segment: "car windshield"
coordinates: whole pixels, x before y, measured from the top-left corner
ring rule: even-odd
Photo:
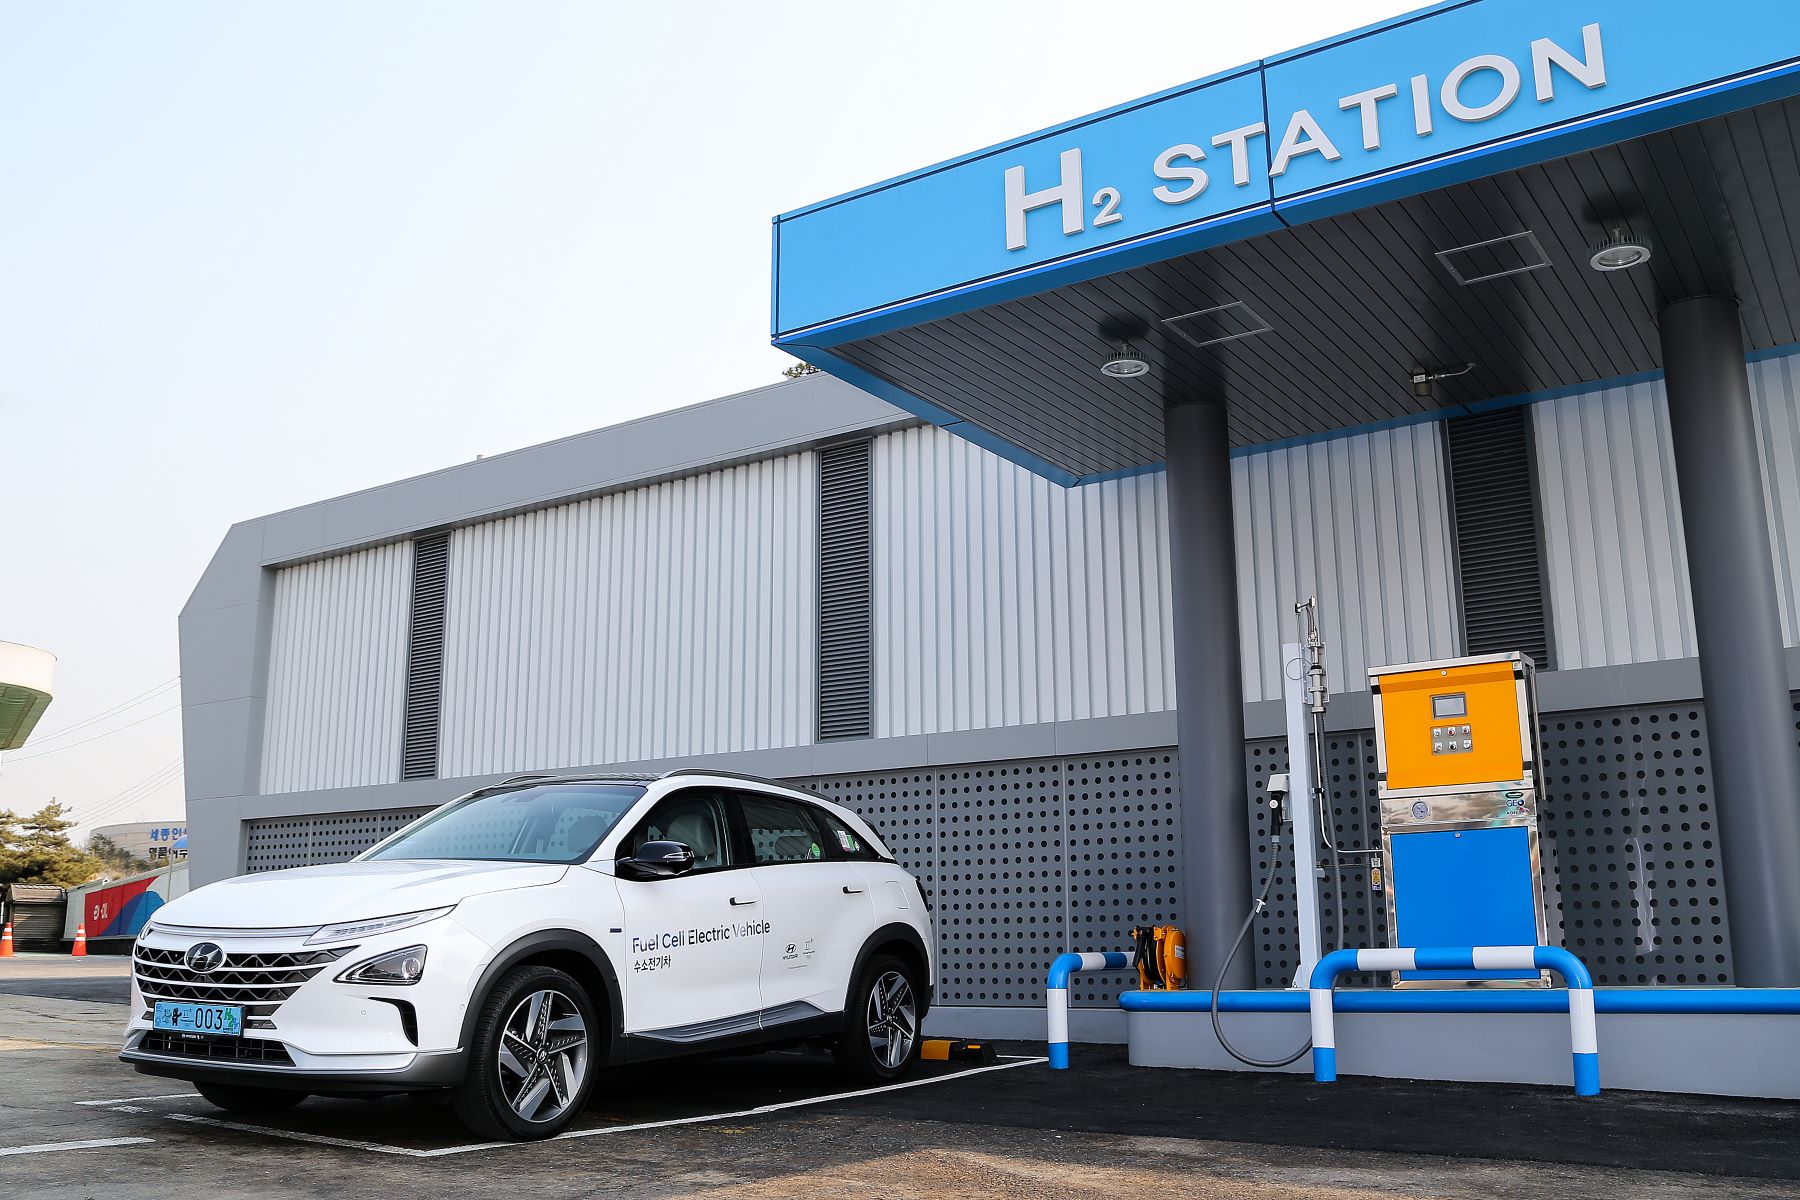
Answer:
[[[389,842],[366,853],[364,859],[509,861],[572,864],[584,861],[646,790],[642,784],[588,782],[527,787],[475,795],[452,803],[424,817]]]

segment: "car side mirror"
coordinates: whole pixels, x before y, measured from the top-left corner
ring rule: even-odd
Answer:
[[[618,864],[620,874],[628,878],[645,881],[669,878],[688,872],[693,868],[695,857],[691,847],[679,842],[658,840],[643,842],[634,853],[620,858]]]

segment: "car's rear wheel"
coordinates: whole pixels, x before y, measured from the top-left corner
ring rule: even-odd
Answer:
[[[905,1074],[917,1060],[920,1047],[920,991],[911,966],[893,955],[877,954],[864,966],[852,991],[846,1014],[847,1027],[834,1046],[834,1055],[841,1068],[856,1081],[868,1083],[888,1082]]]
[[[272,1114],[287,1111],[307,1098],[307,1092],[206,1082],[197,1082],[195,1086],[200,1095],[213,1105],[227,1112],[242,1115]]]
[[[592,1002],[579,982],[564,972],[545,966],[526,966],[508,973],[487,997],[476,1022],[466,1079],[451,1094],[450,1105],[460,1121],[476,1136],[524,1140],[551,1137],[568,1126],[584,1107],[596,1073],[595,1038],[598,1026]]]

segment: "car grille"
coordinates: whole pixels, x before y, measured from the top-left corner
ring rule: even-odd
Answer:
[[[232,1039],[201,1037],[154,1030],[146,1034],[137,1047],[140,1052],[170,1057],[283,1066],[292,1066],[293,1062],[285,1046],[278,1042],[253,1039]]]
[[[185,950],[160,949],[138,945],[133,952],[135,978],[145,1001],[152,1009],[157,1000],[185,1001],[242,1005],[246,1028],[270,1029],[276,1011],[297,989],[329,965],[356,948],[352,946],[310,951],[266,953],[227,953],[222,963],[210,972],[198,973],[184,964]]]

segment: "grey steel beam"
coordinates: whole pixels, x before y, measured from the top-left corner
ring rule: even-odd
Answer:
[[[1736,302],[1728,297],[1704,296],[1675,301],[1661,310],[1660,335],[1712,758],[1710,768],[1730,929],[1735,982],[1742,986],[1800,986],[1800,750],[1796,746],[1756,431]]]
[[[1174,603],[1174,660],[1178,705],[1175,723],[1181,763],[1180,907],[1187,940],[1187,963],[1193,985],[1210,987],[1251,902],[1248,812],[1244,768],[1244,719],[1228,430],[1223,403],[1192,402],[1171,404],[1164,413],[1170,516],[1171,579]],[[1253,987],[1254,947],[1241,954],[1225,977],[1226,987]]]

